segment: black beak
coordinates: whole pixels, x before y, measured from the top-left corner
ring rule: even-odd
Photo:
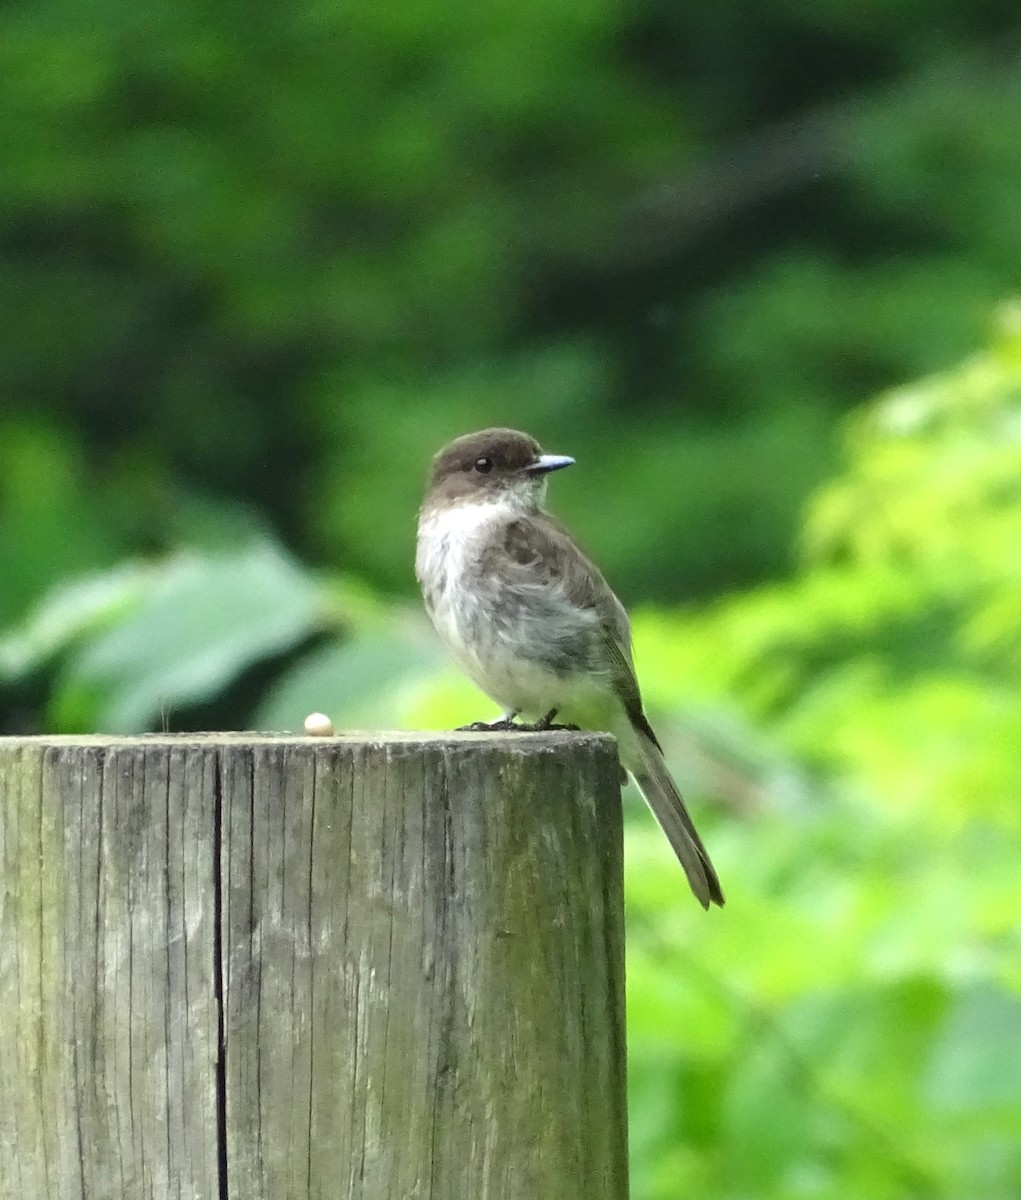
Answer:
[[[572,457],[563,455],[542,454],[536,461],[525,469],[528,474],[535,475],[543,475],[572,465],[576,462]]]

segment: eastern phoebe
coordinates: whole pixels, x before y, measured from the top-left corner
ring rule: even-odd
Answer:
[[[478,686],[504,709],[504,718],[488,727],[511,729],[519,712],[540,717],[534,728],[549,728],[557,714],[583,728],[611,732],[617,739],[621,763],[629,771],[671,843],[696,897],[705,908],[725,903],[718,877],[665,763],[661,748],[645,715],[633,664],[629,621],[626,612],[598,569],[579,549],[564,526],[543,508],[548,473],[573,464],[572,457],[544,454],[536,441],[521,432],[497,428],[460,437],[435,457],[418,524],[416,572],[432,622],[460,666]]]

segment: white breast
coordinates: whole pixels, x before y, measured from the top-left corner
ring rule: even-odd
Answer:
[[[430,609],[449,602],[449,593],[458,588],[466,573],[472,571],[480,558],[486,540],[492,534],[494,525],[506,519],[502,506],[492,503],[464,503],[432,512],[420,521],[417,547],[416,572]]]
[[[501,503],[466,503],[429,514],[420,522],[416,566],[429,613],[438,632],[462,670],[505,709],[540,714],[554,707],[561,708],[591,691],[592,681],[584,678],[567,679],[543,667],[534,655],[522,655],[522,645],[538,646],[548,634],[541,606],[537,606],[534,620],[517,607],[515,621],[497,619],[493,610],[499,596],[499,581],[480,575],[479,565],[489,540],[499,534],[497,527],[520,514]]]
[[[469,643],[475,643],[485,623],[484,615],[479,611],[476,580],[479,562],[488,538],[494,534],[494,526],[507,518],[502,506],[491,503],[464,503],[432,512],[420,521],[416,561],[416,574],[421,584],[427,608],[438,632],[462,666],[477,680],[479,672]]]
[[[504,503],[462,503],[428,515],[420,524],[416,570],[433,624],[459,666],[480,688],[508,710],[522,707],[520,670],[512,639],[522,634],[495,619],[494,606],[499,600],[499,582],[480,573],[480,565],[488,542],[499,535],[499,526],[517,515]]]

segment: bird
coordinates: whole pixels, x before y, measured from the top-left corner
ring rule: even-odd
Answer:
[[[620,760],[656,817],[683,868],[692,891],[704,908],[725,903],[720,881],[665,760],[661,746],[645,713],[634,665],[629,616],[605,578],[545,504],[549,474],[575,464],[571,456],[545,453],[533,436],[509,428],[491,428],[458,437],[434,456],[418,518],[415,570],[429,618],[457,664],[504,711],[501,719],[468,727],[501,730],[554,728],[558,716],[571,727],[610,732],[616,738]],[[539,716],[533,724],[514,724],[520,714]]]

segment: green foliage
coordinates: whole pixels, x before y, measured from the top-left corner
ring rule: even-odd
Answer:
[[[263,658],[292,648],[315,631],[320,621],[321,600],[309,578],[273,546],[257,546],[213,559],[183,553],[163,564],[125,618],[94,636],[67,664],[53,700],[53,720],[60,728],[83,732],[97,727],[132,732],[152,727],[156,715],[212,697],[249,665]]]
[[[255,503],[306,557],[341,564],[388,589],[409,593],[408,520],[428,455],[452,433],[498,421],[532,427],[546,443],[576,455],[588,474],[562,483],[562,509],[631,595],[673,601],[783,574],[801,502],[830,466],[832,415],[883,383],[943,366],[973,342],[991,302],[1017,283],[1021,83],[1009,54],[1018,20],[1012,5],[793,5],[773,0],[748,8],[557,1],[479,12],[471,4],[297,5],[244,14],[189,0],[145,6],[39,0],[6,5],[1,14],[0,302],[11,316],[0,337],[0,620],[16,620],[39,592],[63,576],[158,546],[180,493],[222,493]],[[53,442],[37,471],[20,439],[25,428]],[[610,520],[594,512],[593,497],[615,496]]]
[[[703,783],[718,794],[755,817],[709,833],[729,889],[729,908],[711,930],[664,894],[661,848],[644,831],[629,842],[630,990],[635,1115],[649,1155],[636,1180],[642,1200],[663,1200],[694,1191],[726,1196],[1011,1196],[1021,1181],[1021,982],[1017,918],[1021,897],[1021,700],[1015,547],[1021,518],[1021,347],[1013,311],[998,345],[955,370],[897,391],[855,415],[848,428],[846,470],[814,499],[805,528],[805,566],[797,579],[685,617],[648,614],[637,625],[639,661],[650,699],[665,708],[730,701],[821,780],[814,792],[777,786],[758,761],[737,775],[733,758],[718,760]]]
[[[49,425],[9,420],[0,422],[0,625],[18,618],[52,581],[95,566],[115,556],[118,546],[103,501],[89,490],[83,461],[70,440]],[[81,535],[69,539],[68,530],[79,525]]]
[[[128,564],[104,575],[80,577],[54,590],[24,624],[0,639],[0,679],[15,683],[61,659],[45,717],[49,726],[65,732],[107,731],[139,732],[169,721],[170,715],[217,695],[250,666],[299,645],[326,626],[329,609],[327,592],[277,546],[260,540],[232,549],[182,551],[155,565]]]

